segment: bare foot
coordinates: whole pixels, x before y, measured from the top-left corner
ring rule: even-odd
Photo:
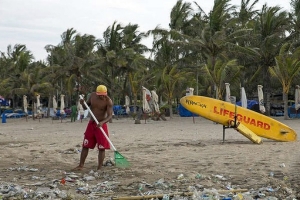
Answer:
[[[84,169],[84,167],[82,166],[78,166],[73,169],[71,170],[74,171],[80,171]]]

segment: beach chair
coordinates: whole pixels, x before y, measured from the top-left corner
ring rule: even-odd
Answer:
[[[296,107],[291,107],[289,108],[288,109],[288,116],[291,118],[300,118],[300,109],[299,111],[294,108]]]
[[[62,120],[66,118],[66,114],[65,113],[63,114],[60,113],[60,110],[58,110],[57,109],[56,116],[59,120],[60,118],[62,123]]]
[[[125,108],[123,109],[124,108],[120,105],[115,105],[114,107],[113,105],[113,110],[114,114],[117,118],[117,119],[121,116],[127,115]]]

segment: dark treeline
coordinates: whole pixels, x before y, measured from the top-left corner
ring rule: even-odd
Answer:
[[[36,94],[40,94],[42,99],[48,99],[48,107],[52,106],[52,96],[64,94],[67,100],[67,106],[77,100],[79,94],[86,94],[94,91],[97,85],[104,84],[109,88],[109,93],[115,104],[123,104],[125,94],[130,95],[134,105],[139,105],[142,85],[149,89],[155,89],[162,101],[167,103],[172,117],[172,104],[176,103],[185,93],[186,87],[195,87],[194,94],[208,96],[219,99],[224,99],[225,83],[230,83],[231,94],[240,98],[240,88],[244,86],[249,97],[257,96],[257,85],[263,85],[267,115],[270,113],[270,98],[272,94],[282,93],[285,107],[285,115],[287,119],[287,109],[288,95],[293,94],[293,90],[298,83],[300,66],[300,0],[290,0],[291,10],[287,11],[278,6],[271,7],[266,4],[257,9],[258,0],[241,0],[240,5],[232,5],[230,0],[215,0],[213,8],[209,13],[205,13],[196,0],[193,4],[178,0],[171,10],[169,27],[164,28],[158,27],[147,32],[139,32],[139,24],[131,24],[123,25],[116,21],[103,32],[103,38],[99,39],[92,35],[78,33],[73,27],[61,34],[61,43],[54,45],[46,45],[45,50],[48,55],[46,60],[34,62],[34,55],[26,48],[26,44],[8,45],[7,52],[0,52],[0,95],[12,99],[13,107],[18,107],[23,95],[27,95],[30,100],[34,100]],[[153,38],[152,48],[148,48],[140,42],[146,37]]]

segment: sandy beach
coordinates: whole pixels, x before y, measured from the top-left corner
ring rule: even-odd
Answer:
[[[36,120],[22,118],[8,119],[6,123],[0,124],[0,184],[9,183],[21,185],[26,191],[49,188],[57,188],[66,192],[69,199],[86,199],[91,192],[88,188],[94,188],[94,196],[98,196],[98,199],[126,196],[149,195],[155,193],[167,194],[165,193],[201,191],[205,188],[211,190],[246,189],[250,191],[259,191],[266,196],[272,196],[281,199],[300,199],[300,178],[299,174],[300,154],[299,141],[293,142],[278,142],[266,139],[259,145],[253,143],[233,129],[227,129],[224,144],[222,140],[222,125],[216,124],[201,117],[195,117],[194,123],[192,117],[182,117],[176,116],[171,119],[167,116],[167,121],[141,121],[141,124],[134,124],[133,118],[121,118],[108,124],[111,141],[117,149],[131,164],[130,168],[118,168],[114,166],[104,166],[101,171],[96,172],[98,150],[90,150],[84,170],[80,172],[73,172],[72,169],[78,165],[83,136],[88,120],[72,122],[68,118],[61,121],[48,118]],[[299,134],[300,130],[299,119],[285,120],[279,117],[276,119],[290,126]],[[110,150],[106,152],[106,163],[114,157],[114,151]],[[67,181],[61,184],[62,179]]]

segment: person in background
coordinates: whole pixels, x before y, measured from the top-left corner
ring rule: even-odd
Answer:
[[[78,106],[75,105],[71,106],[71,122],[75,122],[76,121],[77,111],[77,107]]]
[[[79,117],[80,118],[77,118],[81,120],[81,124],[84,117],[84,114],[85,112],[82,105],[81,104],[79,100],[77,108]]]

